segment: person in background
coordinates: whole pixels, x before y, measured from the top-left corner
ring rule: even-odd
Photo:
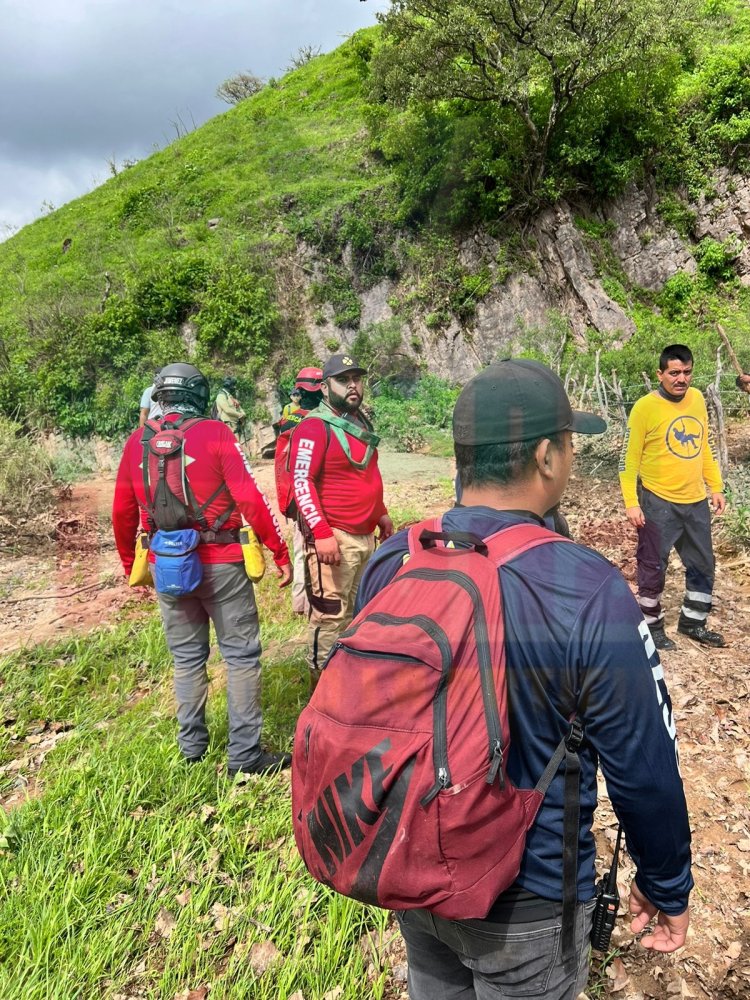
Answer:
[[[283,407],[281,418],[281,423],[287,420],[301,408],[301,398],[302,394],[300,389],[295,384],[295,386],[290,393],[290,402]]]
[[[726,509],[721,472],[711,447],[706,406],[702,393],[691,387],[694,357],[687,346],[674,343],[662,351],[657,372],[659,388],[638,399],[630,413],[620,461],[620,480],[627,519],[638,531],[637,560],[638,601],[658,650],[676,650],[676,643],[665,633],[662,599],[670,551],[674,546],[685,567],[685,592],[676,631],[706,646],[724,647],[724,636],[705,627],[711,609],[715,570],[709,503],[705,492],[708,485],[712,509],[719,515]]]
[[[750,394],[750,374],[747,373],[742,375],[737,376],[736,380],[736,384],[740,391]]]
[[[186,761],[193,764],[202,760],[210,743],[205,711],[209,685],[206,666],[210,650],[209,626],[213,622],[219,647],[227,667],[227,698],[229,717],[228,775],[273,772],[289,766],[291,755],[267,752],[260,745],[262,723],[259,621],[252,583],[247,575],[238,533],[244,518],[273,556],[281,588],[291,583],[291,566],[288,551],[268,501],[258,487],[232,430],[215,420],[203,419],[209,400],[209,383],[198,369],[184,362],[163,367],[156,379],[153,395],[162,407],[165,419],[178,428],[184,426],[184,474],[191,492],[190,521],[185,527],[200,527],[200,522],[193,515],[193,503],[200,509],[204,523],[215,527],[200,531],[198,550],[204,576],[197,588],[182,596],[157,593],[167,644],[174,661],[174,685],[177,705],[178,745]],[[117,475],[112,514],[115,541],[125,574],[129,576],[134,560],[134,545],[138,531],[154,533],[147,506],[154,501],[156,484],[150,483],[151,498],[147,498],[142,464],[147,460],[144,442],[146,431],[135,430],[126,442]]]
[[[499,568],[511,737],[506,770],[517,788],[533,788],[574,718],[581,725],[579,815],[571,822],[572,842],[564,834],[567,818],[564,769],[556,773],[527,836],[519,874],[482,919],[447,920],[420,908],[397,913],[407,953],[410,1000],[487,1000],[523,996],[560,1000],[574,1000],[587,983],[595,889],[595,846],[591,828],[597,801],[597,770],[600,765],[614,811],[623,827],[636,871],[630,890],[631,931],[638,934],[651,924],[640,946],[669,953],[685,944],[692,885],[689,819],[678,764],[675,728],[663,672],[650,634],[622,573],[600,555],[582,545],[562,540],[528,549]],[[567,485],[574,457],[573,433],[602,434],[606,423],[593,414],[572,410],[562,382],[549,368],[531,360],[507,360],[488,367],[464,386],[453,413],[453,438],[463,501],[442,515],[441,531],[487,540],[518,524],[542,525],[545,512],[555,509]],[[400,532],[381,546],[365,570],[357,598],[358,610],[389,584],[409,557],[408,532]],[[565,858],[572,859],[572,892],[565,894]],[[570,962],[561,944],[569,937],[573,945]]]
[[[161,406],[152,396],[155,382],[161,369],[157,369],[154,373],[154,382],[144,390],[140,402],[139,427],[143,427],[147,420],[158,419],[162,414]]]
[[[236,378],[226,376],[223,380],[216,398],[216,408],[217,418],[231,429],[236,438],[243,427],[246,416],[245,412],[235,395],[236,389]]]

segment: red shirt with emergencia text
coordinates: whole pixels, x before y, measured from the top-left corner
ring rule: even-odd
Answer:
[[[220,421],[206,419],[188,428],[185,433],[186,474],[198,504],[205,502],[223,482],[227,487],[209,505],[204,515],[210,528],[234,499],[236,507],[220,530],[231,530],[241,527],[245,522],[252,527],[262,543],[271,551],[275,563],[279,566],[289,563],[289,553],[268,500],[256,483],[250,467],[232,431]],[[142,468],[143,452],[141,437],[143,432],[140,427],[127,439],[118,470],[113,505],[113,527],[117,549],[125,572],[129,574],[134,558],[134,547],[138,530],[148,531]],[[197,549],[203,563],[231,563],[244,561],[240,543],[221,544],[203,543]]]
[[[298,508],[316,539],[324,539],[332,536],[334,527],[352,534],[369,534],[374,531],[380,519],[387,511],[383,499],[383,485],[378,466],[377,450],[365,470],[356,469],[348,459],[334,432],[327,433],[327,426],[323,421],[314,417],[306,417],[293,432],[291,438],[290,469],[293,476],[295,497]],[[352,457],[359,462],[365,457],[366,445],[352,436],[348,436]]]

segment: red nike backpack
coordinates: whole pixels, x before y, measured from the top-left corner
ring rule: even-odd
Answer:
[[[560,761],[566,760],[566,800],[577,801],[579,728],[575,722],[534,789],[516,789],[505,771],[509,745],[503,616],[498,567],[538,545],[569,540],[529,523],[508,527],[485,540],[463,533],[442,533],[439,520],[412,526],[408,537],[411,556],[390,583],[365,607],[335,645],[314,694],[298,720],[293,754],[292,797],[294,833],[299,851],[312,877],[337,891],[367,903],[398,910],[421,907],[448,919],[483,918],[501,892],[515,882],[528,833]],[[575,902],[575,846],[567,868],[567,895]],[[471,548],[445,546],[445,542],[469,544]]]

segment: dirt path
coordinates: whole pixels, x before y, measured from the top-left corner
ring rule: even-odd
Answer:
[[[749,1000],[750,991],[750,692],[748,648],[750,597],[746,560],[719,550],[715,612],[711,622],[726,634],[727,649],[709,650],[678,636],[678,650],[662,656],[680,735],[681,761],[693,826],[694,868],[693,921],[686,949],[674,956],[645,956],[620,919],[613,941],[619,952],[602,975],[601,994],[636,1000],[694,997],[712,1000]],[[16,559],[0,557],[1,652],[71,633],[81,633],[112,620],[131,602],[145,600],[125,586],[108,526],[114,478],[101,477],[78,484],[60,512],[57,542],[49,553]],[[635,573],[635,534],[622,517],[620,496],[611,469],[597,477],[577,473],[563,502],[575,538],[596,548],[618,565],[632,585]],[[381,463],[389,505],[408,516],[410,511],[436,512],[445,507],[450,491],[453,463],[444,459],[384,452]],[[670,567],[666,593],[668,631],[674,630],[683,584],[678,559]],[[596,824],[601,859],[611,858],[615,820],[604,801]],[[270,497],[274,495],[272,461],[253,462],[257,481]],[[624,900],[632,869],[627,861],[621,870],[620,890]],[[743,432],[740,443],[747,455],[748,435]]]

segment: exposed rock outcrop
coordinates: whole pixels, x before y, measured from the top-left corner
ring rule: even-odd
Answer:
[[[525,262],[509,275],[496,264],[502,257],[502,244],[480,230],[464,240],[459,249],[460,263],[473,273],[485,268],[495,280],[488,293],[479,301],[471,320],[462,325],[456,319],[436,331],[421,316],[413,314],[403,322],[403,349],[432,372],[460,382],[517,345],[531,331],[538,340],[541,331],[555,326],[552,316],[567,323],[571,334],[582,343],[589,329],[608,335],[614,344],[628,340],[636,328],[624,308],[608,294],[600,258],[604,247],[611,265],[621,269],[622,285],[659,292],[670,278],[680,272],[695,274],[698,267],[692,249],[705,236],[722,242],[733,241],[736,249],[735,263],[741,282],[750,285],[750,179],[721,172],[716,176],[714,194],[686,207],[693,215],[694,244],[684,239],[658,215],[658,195],[652,183],[642,188],[631,186],[622,196],[599,209],[591,222],[602,231],[593,239],[577,222],[572,207],[564,202],[543,212],[525,234]],[[317,355],[324,356],[336,346],[345,349],[352,345],[357,331],[336,327],[332,307],[324,305],[313,318],[312,306],[305,307],[307,328]],[[377,332],[377,324],[394,320],[392,304],[404,290],[387,279],[360,295],[361,313],[360,327]],[[321,265],[309,247],[299,248],[309,274],[319,274]],[[352,257],[342,257],[345,268]]]

